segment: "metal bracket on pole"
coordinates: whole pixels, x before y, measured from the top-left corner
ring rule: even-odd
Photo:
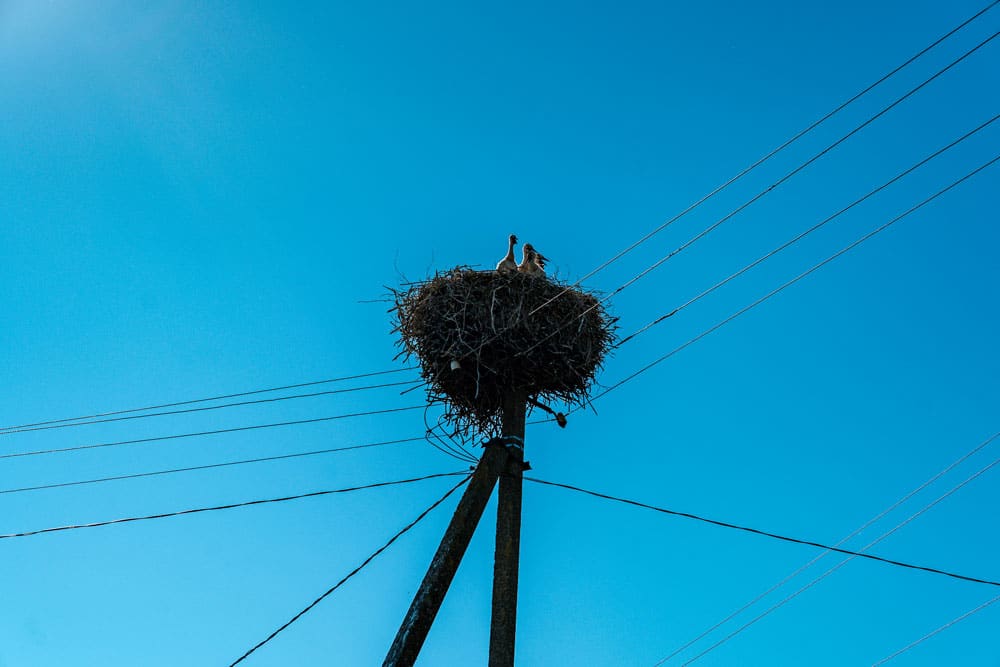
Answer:
[[[514,435],[506,435],[492,440],[487,444],[494,443],[519,453],[523,453],[524,449],[524,438]]]
[[[494,439],[488,442],[487,445],[493,444],[505,447],[512,457],[507,465],[511,466],[518,464],[523,472],[531,469],[531,464],[523,459],[524,451],[524,440],[520,437],[513,435],[509,435]]]

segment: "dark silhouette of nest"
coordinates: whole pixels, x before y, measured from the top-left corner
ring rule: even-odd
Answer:
[[[594,295],[543,276],[475,270],[459,267],[408,288],[394,291],[395,332],[400,333],[401,356],[418,358],[428,389],[428,401],[446,404],[446,418],[458,433],[480,433],[488,437],[500,434],[502,400],[507,393],[515,392],[541,403],[557,402],[579,406],[586,402],[591,384],[614,341],[615,321]]]

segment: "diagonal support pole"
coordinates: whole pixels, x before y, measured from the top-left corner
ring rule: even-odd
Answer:
[[[505,469],[510,456],[506,447],[491,440],[487,446],[451,521],[383,663],[383,667],[409,667],[414,664],[489,499],[499,476]]]

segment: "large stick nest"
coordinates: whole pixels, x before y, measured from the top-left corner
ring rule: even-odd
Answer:
[[[552,401],[581,406],[587,400],[590,386],[613,343],[616,319],[609,316],[602,303],[592,294],[542,276],[471,270],[460,266],[403,290],[394,290],[396,319],[394,331],[399,333],[403,356],[418,358],[428,389],[428,401],[446,404],[446,418],[459,433],[478,432],[490,437],[500,433],[502,398],[513,391],[545,404]]]

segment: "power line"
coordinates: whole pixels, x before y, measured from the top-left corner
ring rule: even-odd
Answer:
[[[479,459],[469,453],[459,453],[465,452],[464,448],[459,450],[456,445],[446,442],[437,432],[439,425],[426,429],[424,439],[430,445],[442,453],[458,460],[475,464]],[[450,441],[451,438],[445,434]]]
[[[999,30],[960,56],[844,135],[787,173],[769,186],[758,193],[629,279],[611,292],[596,300],[592,305],[557,328],[527,349],[517,354],[526,355],[568,325],[582,318],[681,252],[709,234],[730,219],[781,185],[857,133],[986,45],[1000,35]],[[530,312],[534,313],[546,304],[542,304]]]
[[[754,528],[708,518],[689,513],[672,510],[636,501],[597,492],[570,485],[547,481],[536,478],[524,477],[524,480],[544,485],[566,489],[603,499],[651,510],[673,516],[692,519],[700,522],[741,531],[786,542],[819,548],[856,557],[860,557],[895,566],[927,572],[974,583],[1000,587],[1000,581],[978,578],[930,567],[912,564],[887,558],[845,549],[808,540],[786,536]]]
[[[93,484],[173,474],[256,463],[268,462],[333,453],[399,444],[426,441],[427,435],[421,436],[317,450],[264,457],[246,459],[201,465],[175,468],[74,481],[6,489],[0,489],[0,495]],[[555,421],[550,418],[530,421],[527,425],[531,425]],[[478,459],[473,456],[469,459],[460,458],[463,462],[478,463]],[[470,453],[463,449],[463,452]]]
[[[846,543],[880,520],[962,463],[983,449],[1000,436],[999,431],[954,461],[870,519],[836,543],[838,547]],[[659,667],[684,651],[766,597],[803,572],[824,557],[828,552],[821,552],[803,565],[713,625],[679,647],[656,663],[653,667]]]
[[[13,458],[93,449],[194,437],[246,431],[251,430],[315,423],[366,416],[392,413],[420,409],[424,409],[422,405],[385,409],[307,419],[230,428],[189,433],[177,434],[111,442],[15,453],[0,454],[0,459]]]
[[[442,473],[407,479],[339,489],[319,491],[275,498],[248,501],[217,506],[197,508],[157,514],[122,518],[84,524],[68,525],[0,535],[0,539],[9,539],[33,536],[41,534],[105,526],[133,522],[181,516],[199,513],[223,510],[274,503],[335,494],[347,493],[356,491],[412,483],[442,477],[462,475],[468,478],[469,472],[458,472]]]
[[[973,47],[872,116],[801,164],[790,171],[766,188],[656,262],[648,267],[615,290],[604,298],[609,298],[620,292],[671,258],[708,234],[722,224],[785,182],[879,118],[983,47],[1000,35],[999,30]]]
[[[270,398],[236,402],[217,405],[124,416],[113,417],[67,423],[45,425],[6,431],[0,434],[3,435],[44,430],[66,428],[79,426],[171,415],[208,411],[232,407],[278,402],[297,399],[356,392],[361,391],[408,385],[421,382],[419,380],[406,381],[354,387],[346,389],[330,390]]]
[[[280,386],[215,396],[140,407],[65,418],[55,419],[4,427],[0,427],[0,435],[7,431],[72,421],[117,415],[150,410],[168,408],[204,402],[234,398],[271,392],[305,387],[403,372],[418,369],[415,367],[404,367],[404,368],[381,371]]]
[[[381,547],[374,552],[358,566],[289,620],[251,648],[236,660],[231,663],[229,667],[235,666],[272,639],[300,618],[360,571],[404,534],[411,529],[437,507],[445,501],[448,497],[469,480],[472,475],[466,475],[466,477],[453,487],[439,499],[421,513],[412,521],[394,535]]]
[[[0,490],[0,495],[92,484],[196,471],[263,462],[267,462],[369,448],[421,441],[423,437],[408,438],[317,450],[295,453],[201,465],[96,478],[82,480]]]
[[[997,5],[1000,0],[994,0],[958,25],[847,100],[755,162],[641,238],[575,282],[572,287],[579,287],[583,281],[599,272],[644,243],[719,193],[798,140],[909,65]],[[568,292],[570,287],[533,310],[531,314]]]
[[[621,380],[607,388],[591,399],[591,402],[595,401],[628,382],[735,319],[749,311],[852,249],[888,228],[991,165],[1000,160],[1000,154],[993,158],[889,221],[843,248],[735,313],[731,315]]]
[[[756,266],[806,237],[924,165],[987,127],[1000,118],[999,113],[985,122],[929,155],[892,178],[783,244],[767,253],[668,312],[643,326],[617,343],[617,349],[634,338],[700,300]]]
[[[721,646],[757,622],[783,606],[804,592],[822,581],[848,563],[856,556],[869,557],[864,552],[887,538],[944,500],[1000,463],[1000,458],[998,458],[952,488],[864,546],[859,552],[852,552],[849,557],[824,572],[809,582],[753,618],[726,636],[684,663],[681,667],[686,667],[710,652]]]
[[[911,649],[961,621],[973,615],[999,601],[1000,601],[1000,594],[941,626],[924,636],[901,649],[873,664],[872,667],[878,667],[886,663],[905,652]]]
[[[465,449],[460,443],[456,443],[441,426],[443,415],[439,416],[437,423],[433,427],[428,424],[427,413],[431,406],[428,404],[423,413],[423,418],[425,426],[425,434],[424,438],[426,442],[439,451],[453,458],[470,463],[476,464],[479,460],[473,454]],[[444,439],[436,432],[439,428],[444,435]]]

